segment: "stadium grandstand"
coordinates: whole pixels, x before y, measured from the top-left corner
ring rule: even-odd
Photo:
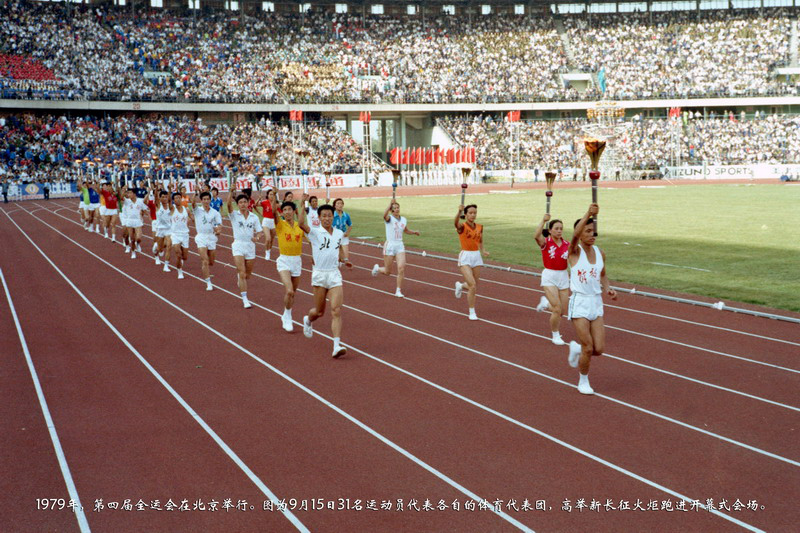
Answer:
[[[309,150],[311,171],[361,175],[360,184],[374,184],[389,167],[400,167],[418,184],[447,182],[464,165],[475,167],[474,179],[537,179],[546,171],[556,171],[565,179],[581,179],[589,168],[580,139],[599,115],[593,109],[615,109],[604,125],[615,132],[602,170],[605,179],[690,175],[696,168],[752,167],[771,176],[800,174],[800,165],[798,30],[796,0],[722,0],[625,2],[300,2],[165,0],[94,2],[4,2],[0,33],[0,176],[11,180],[72,179],[92,165],[109,173],[167,172],[213,176],[232,170],[245,176],[269,172],[272,167],[299,172],[298,150]],[[267,149],[278,150],[275,158],[263,156]]]

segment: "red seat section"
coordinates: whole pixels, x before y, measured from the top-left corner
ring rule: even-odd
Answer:
[[[17,55],[0,54],[0,78],[9,78],[23,80],[48,81],[58,80],[55,73],[39,61],[29,57]]]

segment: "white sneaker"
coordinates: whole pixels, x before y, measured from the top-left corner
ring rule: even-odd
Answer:
[[[178,274],[177,279],[184,279],[184,274],[182,270],[183,269],[178,269]]]
[[[375,264],[372,269],[371,273],[373,277],[376,277],[378,275],[380,266],[377,264]]]
[[[137,252],[141,252],[141,247],[140,243],[137,243],[136,246],[136,250]]]
[[[155,242],[152,248],[152,253],[155,255],[158,249],[158,244],[156,243]]]
[[[475,312],[473,311],[474,312],[470,312],[468,317],[469,319],[470,320],[475,321],[479,320]]]
[[[114,243],[116,242],[115,235],[112,234],[110,237],[111,242]]]
[[[162,270],[164,271],[162,272],[170,272],[169,264],[165,262]]]
[[[95,227],[95,228],[94,232],[98,234],[100,233],[99,227]]]
[[[341,346],[334,346],[334,349],[332,355],[333,358],[338,358],[341,356],[346,354],[346,348],[340,345]]]
[[[462,295],[463,290],[463,286],[461,282],[455,282],[455,297],[459,299]]]
[[[549,302],[545,296],[542,296],[539,303],[536,307],[536,311],[541,312],[547,311],[549,306]]]
[[[562,346],[566,344],[566,343],[558,332],[554,332],[552,335],[552,339],[551,342],[555,345]]]
[[[104,237],[108,239],[109,237],[108,233],[106,232],[108,231],[104,232]]]
[[[591,395],[595,393],[589,383],[588,375],[585,376],[581,375],[580,376],[578,387],[578,390],[580,394]]]
[[[161,265],[161,262],[158,256],[156,256],[155,259],[155,264],[157,265]]]
[[[131,252],[130,246],[127,246],[126,244],[125,251],[126,254]]]
[[[284,315],[283,317],[282,315],[282,326],[284,330],[288,332],[292,332],[293,330],[293,323],[291,318]]]
[[[304,336],[308,338],[312,338],[313,334],[313,328],[311,323],[309,320],[308,316],[304,316],[303,319],[303,330]]]
[[[249,309],[253,306],[252,305],[247,298],[248,297],[244,297],[242,298],[243,306],[245,309]],[[207,290],[211,290],[209,289],[207,288]]]
[[[136,251],[133,251],[131,254],[131,259],[135,259],[136,257]]]
[[[578,366],[579,359],[581,354],[581,345],[574,341],[569,342],[569,348],[568,361],[569,365],[574,368]]]
[[[207,282],[206,291],[212,291],[213,289],[213,285],[209,282]]]
[[[395,293],[395,296],[399,298],[404,298],[404,296],[400,289],[397,289]]]

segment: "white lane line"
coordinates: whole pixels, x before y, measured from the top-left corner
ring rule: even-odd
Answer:
[[[28,213],[34,218],[106,265],[124,276],[181,313],[261,364],[277,375],[328,407],[385,444],[471,499],[479,503],[485,500],[457,482],[337,406],[259,357],[220,332],[151,289],[35,215]],[[84,300],[125,343],[162,383],[200,423],[202,420],[160,376],[154,368],[130,346],[118,332],[53,263],[13,220],[11,220],[17,227]],[[277,504],[278,500],[260,480],[238,458],[230,448],[225,445],[226,450],[237,463],[248,475],[268,496],[272,500]],[[523,531],[530,532],[534,531],[504,512],[491,507],[492,512],[507,522]],[[203,428],[219,443],[225,443],[202,421]],[[238,299],[239,296],[225,289],[218,287],[222,291]],[[308,531],[298,520],[296,526],[303,531]],[[279,314],[252,302],[257,306],[278,316]],[[190,277],[200,280],[197,276],[187,272]],[[318,334],[332,340],[328,335]],[[287,508],[288,515],[293,517]]]
[[[693,499],[575,446],[471,399],[461,395],[445,387],[385,361],[362,350],[346,345],[355,351],[377,362],[387,366],[434,388],[550,441],[633,479],[689,503],[698,501]],[[316,398],[372,434],[373,430],[304,386],[297,382],[251,352],[200,320],[129,275],[108,262],[35,215],[30,215],[38,220],[108,266],[115,270],[191,319],[225,340],[238,349],[285,379]],[[700,503],[700,507],[711,513],[751,531],[762,532],[762,530]],[[377,437],[416,462],[418,459],[387,439],[375,433]],[[251,301],[254,306],[262,309],[276,316],[280,314]],[[217,288],[239,300],[239,295],[221,287]],[[423,465],[433,473],[439,472],[420,461],[419,465]],[[471,498],[480,501],[479,497],[469,494]],[[193,278],[205,282],[197,276],[188,274]],[[520,529],[528,530],[525,525],[520,524]],[[331,339],[328,335],[319,333],[320,336]],[[514,518],[508,517],[508,521],[515,523]],[[497,514],[504,515],[502,512],[492,511]]]
[[[75,503],[74,511],[81,533],[89,533],[90,529],[73,479],[51,415],[23,332],[3,271],[0,268],[0,278],[14,321],[17,332],[33,382],[39,402],[66,486],[71,500]]]
[[[507,360],[491,355],[469,347],[365,311],[345,304],[346,308],[392,325],[438,341],[483,357],[499,362],[552,381],[573,388],[577,387],[573,384]],[[763,455],[796,466],[800,466],[799,462],[692,425],[616,398],[596,393],[596,396],[660,419]],[[795,407],[752,396],[746,393],[703,382],[699,382],[693,378],[685,378],[689,381],[770,403],[793,410],[800,410]],[[550,342],[549,338],[506,325],[497,323],[484,319],[479,319],[484,322],[502,327],[528,335],[541,338]],[[676,377],[681,376],[665,371],[630,361],[608,354],[603,354],[619,361],[641,366]],[[404,299],[460,316],[467,316],[450,309],[444,308],[410,298]],[[393,293],[384,291],[371,287],[349,282],[357,286],[393,297]],[[271,283],[282,286],[281,282],[253,272],[253,276],[263,279]],[[233,265],[217,259],[216,263],[235,270]],[[273,314],[279,314],[252,301],[253,305],[266,310]],[[375,360],[384,364],[392,365],[376,357]],[[184,274],[200,279],[199,277],[185,271]],[[302,294],[312,295],[307,291],[298,289]],[[232,295],[238,297],[235,293],[222,289]],[[199,257],[196,252],[189,250],[193,254]],[[149,257],[153,257],[145,253],[141,253]],[[45,221],[41,222],[49,226]],[[330,338],[321,333],[320,335]]]
[[[625,307],[617,306],[609,304],[604,304],[606,307],[634,313],[641,314],[707,328],[714,329],[780,343],[796,346],[800,346],[800,342],[796,342],[762,335],[691,320]],[[483,277],[480,281],[527,291],[543,295],[543,291],[523,285],[518,285],[499,281]],[[430,267],[408,262],[406,265],[424,270],[427,270],[459,278],[461,278],[461,274],[457,272]],[[381,257],[355,252],[351,250],[351,256],[355,255],[366,257],[379,262],[383,262]],[[369,249],[371,247],[351,240],[351,244],[359,245]],[[479,294],[478,297],[482,298],[485,296]]]
[[[32,245],[47,261],[75,292],[105,324],[189,414],[259,489],[270,500],[276,505],[280,503],[279,499],[266,485],[245,463],[162,376],[127,340],[105,317],[83,293],[55,264],[47,255],[22,229],[14,220],[9,217],[11,221]],[[283,508],[281,512],[294,526],[299,531],[310,532],[288,508]],[[37,217],[29,212],[32,217]]]

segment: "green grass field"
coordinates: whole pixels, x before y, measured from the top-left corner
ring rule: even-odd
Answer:
[[[668,186],[663,188],[617,189],[603,183],[600,193],[599,237],[597,244],[606,251],[610,280],[707,296],[721,300],[746,302],[800,312],[800,241],[794,236],[795,224],[800,223],[800,185],[718,185]],[[479,205],[478,222],[485,225],[485,246],[491,253],[490,260],[541,268],[541,257],[532,235],[544,212],[544,190],[510,194],[469,195],[467,202]],[[452,222],[460,197],[403,197],[400,189],[401,212],[409,219],[409,228],[422,230],[422,237],[406,235],[406,246],[427,250],[457,254],[460,246]],[[385,239],[381,216],[388,203],[388,199],[347,199],[345,209],[352,215],[354,226],[352,237],[369,236],[378,241]],[[565,222],[565,237],[570,239],[573,222],[585,212],[591,198],[588,185],[586,190],[555,190],[551,213]]]

